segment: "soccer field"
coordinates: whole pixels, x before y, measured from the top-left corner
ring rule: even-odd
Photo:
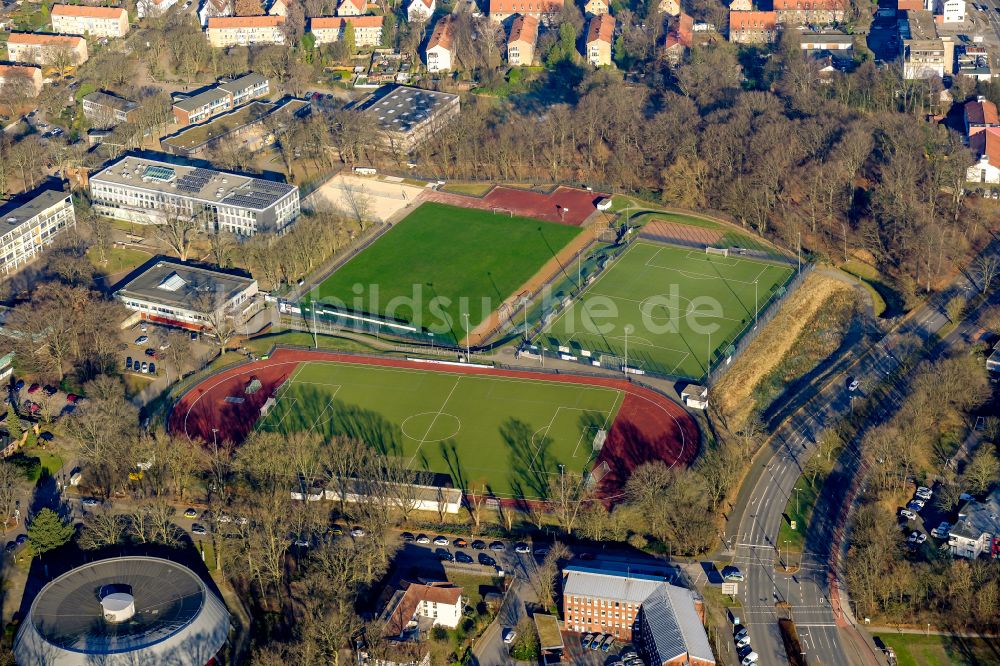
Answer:
[[[475,328],[581,232],[581,228],[486,211],[462,208],[434,203],[424,203],[372,245],[335,272],[317,287],[320,301],[359,312],[381,315],[410,323],[441,336],[442,342],[457,342],[465,337],[466,313],[470,330]]]
[[[353,436],[391,455],[403,456],[411,469],[450,474],[456,487],[488,486],[498,496],[546,498],[550,476],[559,473],[559,465],[576,472],[589,472],[596,432],[609,429],[625,396],[619,389],[487,375],[441,373],[423,370],[330,362],[304,362],[280,389],[277,403],[256,426],[260,429],[282,432],[315,431],[325,437]]]
[[[714,365],[745,327],[752,326],[755,314],[793,274],[790,267],[734,256],[709,255],[704,251],[637,240],[585,292],[546,327],[537,341],[550,348],[569,347],[574,356],[588,350],[595,356],[610,355],[601,361],[604,366],[622,363],[627,351],[628,366],[669,375],[697,379],[706,373],[710,353]]]

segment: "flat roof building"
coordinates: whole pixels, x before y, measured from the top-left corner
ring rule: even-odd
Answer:
[[[253,101],[227,113],[217,116],[203,124],[189,126],[178,132],[160,140],[161,149],[169,153],[184,157],[193,157],[207,152],[225,140],[229,146],[241,146],[253,152],[273,143],[274,137],[267,118],[280,118],[283,125],[292,119],[307,116],[311,107],[310,103],[300,99],[292,99],[281,103]]]
[[[109,128],[124,122],[133,122],[140,107],[138,103],[101,91],[96,91],[83,96],[82,105],[84,116],[93,128]]]
[[[42,65],[77,66],[87,61],[89,56],[86,40],[81,36],[41,34],[37,33],[10,33],[7,44],[8,59],[15,62],[22,62]]]
[[[76,220],[71,195],[66,192],[50,189],[42,189],[0,207],[0,272],[8,275],[37,259],[46,246],[50,245],[58,235],[75,226]]]
[[[380,89],[359,104],[358,109],[374,118],[382,132],[388,148],[395,151],[409,152],[422,142],[429,138],[460,112],[460,99],[458,95],[403,86],[391,85]]]
[[[932,13],[925,10],[909,10],[907,14],[906,20],[898,22],[902,45],[904,79],[929,78],[935,76],[942,77],[946,74],[951,74],[954,66],[954,44],[949,38],[943,39],[938,34]]]
[[[241,77],[233,79],[223,79],[217,84],[197,94],[176,101],[173,105],[173,114],[177,123],[181,125],[193,124],[203,122],[216,115],[227,112],[252,100],[270,95],[269,79],[259,74],[252,72]]]
[[[128,155],[90,178],[91,199],[97,212],[118,219],[144,224],[162,224],[170,215],[197,218],[208,233],[226,231],[241,236],[250,236],[260,233],[280,233],[298,217],[300,208],[298,188],[289,184],[205,168]]]
[[[93,38],[104,37],[112,38],[123,37],[127,34],[130,28],[126,9],[121,7],[101,7],[81,5],[69,5],[57,4],[52,7],[50,15],[53,32],[65,34],[89,36]]]
[[[138,313],[143,320],[194,330],[210,330],[223,319],[229,319],[237,326],[245,322],[261,307],[257,299],[258,285],[255,279],[199,267],[174,260],[163,260],[149,267],[115,291],[115,296],[128,308]]]
[[[131,556],[95,561],[73,569],[46,584],[35,598],[18,632],[13,648],[16,663],[24,665],[73,666],[98,663],[113,666],[124,664],[171,664],[175,666],[202,666],[213,662],[228,640],[230,614],[225,606],[198,575],[183,565],[162,558]]]

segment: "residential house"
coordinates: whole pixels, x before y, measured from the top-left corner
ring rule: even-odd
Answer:
[[[268,15],[273,16],[280,16],[287,17],[288,10],[287,3],[288,0],[273,0],[267,11]]]
[[[106,37],[111,38],[123,37],[128,33],[130,26],[126,9],[119,7],[99,7],[79,5],[69,5],[57,4],[52,7],[50,11],[52,30],[57,33],[75,35],[85,35],[94,38]]]
[[[340,17],[317,17],[310,19],[310,32],[314,35],[317,44],[329,44],[343,39],[344,34],[349,25],[354,31],[354,41],[356,47],[372,47],[377,46],[381,43],[384,16],[355,16],[350,18]]]
[[[95,91],[84,96],[82,100],[82,108],[84,115],[91,127],[104,129],[113,127],[121,122],[133,122],[140,107],[137,103],[117,96],[100,91]]]
[[[503,22],[516,14],[536,16],[543,24],[547,24],[560,13],[564,0],[489,0],[489,14],[492,20]]]
[[[380,614],[386,637],[397,640],[408,640],[419,637],[420,630],[438,626],[454,630],[460,622],[464,605],[463,588],[447,582],[431,582],[427,583],[404,583],[405,588],[395,592]]]
[[[29,65],[0,64],[0,90],[10,86],[17,90],[18,94],[22,94],[29,97],[36,97],[41,91],[43,84],[41,68],[37,66]]]
[[[218,17],[225,17],[232,16],[234,9],[232,0],[203,0],[198,12],[200,23],[204,29],[207,27],[209,18]]]
[[[665,43],[665,51],[669,62],[675,65],[679,64],[687,50],[691,48],[693,44],[693,28],[694,22],[691,16],[682,12],[672,24],[668,32]]]
[[[444,17],[437,22],[425,49],[425,59],[428,72],[435,73],[450,70],[453,65],[453,27],[450,17]]]
[[[951,530],[949,536],[949,545],[953,556],[975,559],[982,555],[991,558],[1000,558],[1000,489],[996,489],[982,503],[971,500],[959,511],[959,519]]]
[[[978,161],[972,166],[968,167],[966,179],[969,183],[992,184],[1000,184],[1000,127],[988,127],[972,135],[969,140],[969,146]]]
[[[45,247],[49,246],[58,235],[75,226],[76,220],[71,195],[66,192],[49,189],[41,189],[7,203],[0,208],[0,272],[8,276],[39,257]]]
[[[970,138],[974,135],[990,127],[1000,127],[1000,118],[996,105],[991,101],[980,95],[976,100],[967,101],[964,106],[964,117],[965,135]]]
[[[284,22],[284,16],[229,16],[227,17],[212,17],[208,19],[206,34],[211,46],[218,48],[240,45],[247,46],[258,44],[284,44],[284,35],[281,29]]]
[[[407,6],[407,18],[410,23],[418,20],[427,21],[431,18],[436,10],[436,0],[411,0]]]
[[[518,15],[512,24],[507,44],[507,57],[509,66],[529,66],[533,63],[538,35],[539,22],[536,16],[522,16]]]
[[[139,0],[136,5],[137,9],[137,14],[139,18],[144,18],[163,15],[168,9],[176,4],[177,0]]]
[[[676,16],[682,12],[679,0],[660,0],[660,9],[665,15]]]
[[[907,12],[906,20],[898,22],[902,40],[903,72],[905,79],[940,77],[952,73],[954,58],[954,44],[949,37],[944,39],[938,35],[933,15],[925,10],[913,10]]]
[[[775,42],[777,37],[777,17],[775,11],[730,11],[729,16],[730,21],[729,32],[729,41],[736,43],[751,44],[763,44]]]
[[[607,0],[587,0],[584,8],[586,17],[589,18],[609,13],[609,5]]]
[[[773,0],[773,6],[777,22],[795,25],[816,24],[825,24],[841,22],[845,19],[849,4],[848,0]]]
[[[975,44],[959,45],[957,49],[957,58],[958,74],[972,78],[978,81],[989,82],[993,77],[988,50],[985,46]]]
[[[586,58],[594,67],[608,66],[612,65],[612,49],[616,20],[611,14],[604,14],[591,19],[586,40]]]
[[[716,662],[704,627],[704,610],[702,601],[691,590],[669,584],[661,575],[652,575],[633,571],[592,568],[573,565],[563,569],[563,608],[564,630],[573,632],[611,634],[619,641],[632,642],[648,664],[665,665],[713,666]]]
[[[173,114],[177,124],[184,125],[203,122],[216,115],[227,112],[252,100],[268,96],[270,92],[269,79],[257,73],[250,73],[235,79],[223,79],[217,84],[197,94],[176,101],[173,106]]]
[[[89,55],[86,40],[81,36],[41,34],[37,33],[10,33],[7,44],[8,60],[15,62],[31,63],[41,65],[79,65],[88,60]]]
[[[366,0],[340,0],[340,1],[336,9],[336,16],[344,17],[364,15],[367,11],[367,4]]]

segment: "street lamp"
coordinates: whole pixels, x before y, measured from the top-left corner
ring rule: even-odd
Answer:
[[[466,362],[471,362],[470,341],[471,333],[469,325],[469,313],[462,313],[466,323],[466,333],[467,351]]]

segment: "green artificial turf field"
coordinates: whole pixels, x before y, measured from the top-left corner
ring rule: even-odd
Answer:
[[[593,452],[593,439],[598,429],[609,429],[624,396],[618,389],[494,376],[441,373],[421,370],[329,362],[303,363],[279,391],[278,402],[256,426],[260,429],[283,432],[314,430],[326,437],[353,436],[381,449],[384,453],[405,457],[411,469],[449,474],[457,487],[470,488],[485,484],[497,495],[530,498],[546,498],[550,477],[559,473],[559,464],[575,472],[588,472]]]
[[[547,326],[536,341],[553,350],[560,346],[568,347],[575,356],[584,350],[617,357],[600,361],[605,365],[621,364],[627,352],[629,366],[669,375],[697,379],[705,375],[710,348],[713,365],[744,328],[753,325],[754,315],[790,277],[793,271],[790,267],[733,256],[708,255],[703,251],[638,240],[586,289],[582,298],[575,301]]]
[[[367,249],[335,272],[317,288],[321,302],[335,305],[342,304],[350,310],[392,317],[442,335],[445,342],[456,342],[465,337],[465,319],[462,313],[468,312],[468,326],[473,329],[518,289],[580,232],[580,228],[510,215],[425,202]]]

